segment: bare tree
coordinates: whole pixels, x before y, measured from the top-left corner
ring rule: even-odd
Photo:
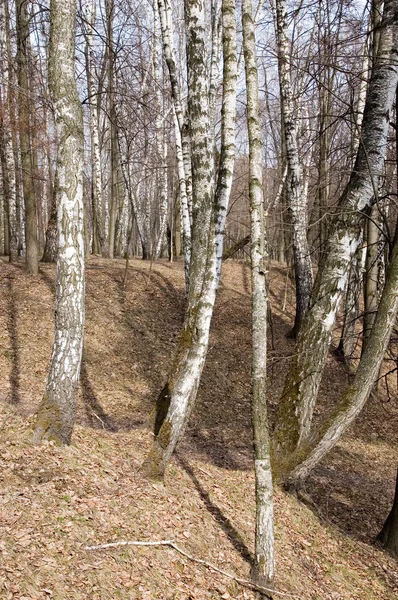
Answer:
[[[50,0],[50,48],[49,81],[51,95],[54,106],[59,148],[57,160],[58,232],[55,327],[53,350],[45,393],[37,414],[35,440],[53,440],[58,444],[69,444],[74,426],[83,342],[84,318],[84,239],[83,216],[83,128],[81,104],[78,97],[75,76],[75,52],[76,6],[75,0]]]
[[[332,222],[323,259],[319,267],[310,309],[301,327],[294,356],[279,407],[275,446],[282,472],[282,463],[289,460],[288,456],[308,440],[311,428],[313,412],[331,339],[331,334],[339,304],[346,287],[350,263],[359,245],[364,210],[372,204],[384,163],[390,114],[398,80],[398,24],[396,3],[392,0],[386,0],[381,27],[382,33],[374,71],[369,83],[361,135],[361,140],[352,174],[339,203],[338,210]]]
[[[251,225],[251,270],[252,292],[252,413],[254,437],[254,460],[256,484],[256,499],[255,562],[254,577],[261,584],[273,582],[274,573],[273,491],[267,411],[266,381],[267,349],[267,305],[266,264],[262,178],[262,151],[258,99],[258,80],[252,0],[242,0],[243,47],[245,63],[247,104],[247,119],[249,146],[249,186]]]

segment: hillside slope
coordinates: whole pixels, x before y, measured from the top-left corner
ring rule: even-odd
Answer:
[[[165,547],[126,547],[90,552],[84,546],[115,541],[172,539],[189,553],[243,578],[248,578],[253,549],[254,507],[250,415],[250,272],[244,264],[227,261],[214,316],[208,359],[191,425],[167,474],[165,486],[154,485],[142,477],[139,468],[151,442],[151,412],[173,356],[183,317],[184,301],[182,264],[159,262],[152,266],[141,261],[131,261],[127,286],[123,289],[124,261],[89,260],[87,267],[87,317],[78,420],[71,448],[31,445],[33,416],[43,393],[52,343],[55,267],[42,264],[39,277],[26,276],[21,265],[0,264],[0,553],[0,598],[69,600],[255,598],[253,592]],[[398,596],[398,562],[370,544],[390,508],[397,460],[397,419],[393,409],[373,400],[354,428],[314,474],[306,489],[315,506],[311,510],[280,490],[276,490],[277,589],[289,597],[305,599],[392,599]],[[273,322],[273,346],[270,350],[270,396],[271,416],[278,397],[293,346],[285,337],[292,323],[291,290],[283,268],[275,265],[270,275]],[[323,387],[319,414],[337,400],[347,376],[331,354]]]

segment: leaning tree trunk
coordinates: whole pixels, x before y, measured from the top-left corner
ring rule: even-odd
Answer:
[[[258,81],[252,0],[242,0],[243,49],[245,61],[247,104],[247,119],[249,146],[249,187],[251,226],[251,270],[252,292],[252,411],[254,442],[254,455],[256,499],[255,562],[253,573],[254,579],[261,585],[272,583],[274,576],[273,488],[270,454],[270,443],[268,427],[266,392],[267,330],[267,294],[264,225],[262,172],[262,151],[258,97]]]
[[[344,318],[342,332],[336,354],[343,359],[348,372],[355,373],[354,358],[354,353],[358,337],[356,334],[356,324],[359,317],[359,304],[361,288],[363,268],[363,249],[360,244],[356,253],[352,258],[349,272],[344,304]]]
[[[296,287],[296,314],[293,335],[296,336],[309,306],[313,282],[312,267],[307,236],[308,223],[306,198],[302,188],[302,176],[298,148],[296,122],[297,117],[294,112],[293,101],[293,96],[290,73],[290,57],[288,35],[287,13],[285,0],[276,0],[276,34],[278,50],[278,61],[283,129],[288,171],[286,183],[286,190],[287,202],[292,226],[293,240],[293,251]]]
[[[28,77],[28,57],[29,31],[29,17],[27,7],[27,0],[16,0],[17,57],[19,90],[18,99],[19,130],[23,192],[25,208],[26,270],[35,276],[38,272],[38,262],[39,258],[38,243],[36,202],[33,173],[30,123],[31,119],[30,92]]]
[[[165,470],[174,450],[186,427],[196,396],[207,353],[210,327],[217,287],[213,213],[214,200],[213,183],[214,141],[211,134],[207,69],[208,58],[206,46],[206,24],[204,6],[196,3],[196,0],[187,0],[185,6],[185,15],[187,31],[187,54],[190,126],[192,157],[193,208],[192,251],[190,273],[190,282],[187,311],[175,361],[167,382],[158,399],[155,426],[155,439],[151,450],[144,464],[144,470],[152,478],[163,478]],[[229,151],[225,155],[225,173],[232,173],[231,155]],[[221,191],[219,182],[217,186],[215,205]],[[226,116],[224,111],[221,127],[225,129]]]
[[[319,462],[336,444],[343,434],[362,410],[371,392],[378,375],[390,338],[396,319],[398,308],[398,243],[396,243],[393,251],[387,279],[380,301],[374,324],[370,336],[354,378],[343,396],[342,400],[322,426],[318,434],[316,444],[305,444],[294,454],[290,458],[289,469],[285,469],[285,473],[292,469],[287,478],[288,484],[297,488]]]
[[[315,283],[311,306],[301,326],[293,360],[287,377],[283,394],[279,405],[275,438],[275,449],[279,464],[307,440],[310,434],[313,412],[331,339],[332,331],[340,301],[346,287],[350,263],[359,243],[364,210],[372,204],[384,163],[390,115],[398,79],[398,8],[395,0],[385,0],[382,33],[376,65],[369,83],[364,115],[361,140],[355,165],[349,181],[339,203],[338,210],[331,225],[327,244]]]
[[[55,120],[59,146],[57,166],[58,222],[58,246],[56,290],[55,334],[49,373],[44,397],[38,411],[35,432],[35,440],[53,440],[58,444],[70,444],[76,413],[77,395],[82,353],[84,322],[84,242],[83,209],[83,129],[82,110],[77,91],[75,76],[75,52],[76,6],[75,0],[50,0],[50,42],[49,85],[55,113]]]

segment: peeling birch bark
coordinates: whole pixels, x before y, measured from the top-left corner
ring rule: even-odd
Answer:
[[[222,267],[225,224],[233,178],[233,170],[235,154],[236,101],[237,69],[236,28],[236,11],[235,0],[231,1],[227,0],[222,3],[223,51],[223,90],[222,121],[224,125],[222,130],[220,166],[218,176],[215,210],[215,237],[217,268],[217,280],[220,280]]]
[[[272,583],[274,574],[273,487],[270,454],[270,442],[268,426],[266,391],[267,335],[267,299],[264,217],[263,210],[262,153],[258,97],[258,80],[252,0],[242,0],[243,49],[245,62],[247,105],[247,121],[249,145],[249,187],[251,230],[252,331],[252,411],[254,442],[254,456],[256,499],[255,562],[253,573],[256,582],[261,585]]]
[[[296,314],[293,332],[296,336],[309,306],[313,282],[312,266],[307,238],[307,231],[308,225],[306,195],[303,191],[302,175],[297,142],[296,115],[294,110],[290,71],[290,58],[286,4],[285,0],[276,0],[276,21],[275,25],[278,51],[278,61],[282,119],[288,171],[286,183],[287,202],[291,218],[293,237],[293,249],[296,289]]]
[[[331,339],[332,331],[340,301],[346,288],[350,263],[358,247],[363,218],[363,211],[372,204],[384,164],[390,115],[398,80],[398,8],[395,0],[385,0],[381,28],[382,32],[375,68],[370,79],[365,106],[360,143],[354,168],[340,200],[338,210],[332,222],[324,255],[316,279],[310,308],[300,329],[295,354],[287,378],[278,410],[274,449],[278,459],[276,463],[281,473],[285,470],[284,463],[288,456],[309,439],[314,408]]]
[[[84,318],[84,238],[83,215],[83,121],[81,104],[78,96],[75,78],[75,54],[76,4],[74,0],[50,0],[50,48],[49,77],[50,91],[54,107],[56,129],[59,147],[57,163],[58,225],[58,245],[56,289],[55,333],[50,367],[44,397],[38,410],[34,437],[35,441],[52,440],[59,444],[70,444],[75,418],[83,342]]]
[[[170,0],[158,0],[159,15],[162,35],[163,51],[164,58],[168,69],[170,81],[174,112],[174,127],[179,185],[180,205],[180,214],[183,237],[183,248],[185,272],[186,288],[187,294],[189,287],[189,274],[191,255],[191,216],[189,206],[192,205],[191,172],[191,165],[186,153],[189,153],[189,147],[187,139],[183,140],[184,136],[184,114],[177,72],[177,66],[173,41],[173,31],[172,12]]]
[[[166,384],[158,398],[156,409],[155,436],[153,445],[143,467],[148,476],[155,479],[163,479],[166,468],[176,446],[183,434],[194,404],[208,348],[209,334],[217,288],[214,216],[214,204],[218,202],[214,197],[214,141],[210,122],[209,83],[207,75],[208,55],[206,44],[206,23],[204,5],[196,0],[185,0],[185,20],[187,33],[188,101],[189,129],[191,138],[193,207],[192,250],[190,269],[190,282],[187,309],[182,334],[179,341],[176,357]],[[224,114],[222,128],[226,127]],[[217,186],[216,195],[222,193]],[[228,170],[233,170],[230,163]]]

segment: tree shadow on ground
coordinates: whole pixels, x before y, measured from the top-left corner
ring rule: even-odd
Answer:
[[[365,456],[362,449],[347,449],[337,445],[320,465],[318,465],[305,483],[305,491],[313,503],[309,508],[313,510],[322,521],[337,528],[345,534],[362,542],[373,544],[390,510],[394,493],[396,465],[396,461],[393,456],[381,469],[379,464],[372,464],[369,457]]]
[[[10,376],[10,385],[11,389],[8,398],[8,402],[12,405],[16,406],[20,404],[21,400],[20,395],[20,359],[17,322],[18,316],[18,306],[13,287],[13,278],[8,276],[7,285],[7,297],[8,301],[7,312],[7,326],[10,342],[11,350],[7,352],[9,358],[12,364]]]
[[[217,523],[219,524],[233,546],[237,550],[244,560],[252,566],[254,563],[254,557],[247,547],[238,531],[235,528],[231,522],[215,504],[211,499],[209,494],[202,485],[198,479],[193,469],[187,461],[177,452],[176,457],[180,465],[189,476],[196,488],[200,497],[209,513],[213,516]]]
[[[83,352],[80,376],[81,394],[86,421],[85,424],[94,429],[103,429],[112,432],[117,432],[121,430],[126,430],[135,429],[143,424],[143,421],[132,418],[125,422],[121,422],[116,418],[106,413],[97,396],[88,374],[87,363]],[[55,281],[41,268],[40,273],[42,279],[54,297],[55,294]]]
[[[183,285],[159,272],[155,266],[149,281],[136,266],[131,267],[127,290],[123,289],[121,271],[109,263],[102,270],[94,271],[89,283],[98,295],[94,302],[89,299],[91,312],[101,306],[106,314],[108,299],[111,310],[119,304],[119,338],[109,339],[109,350],[95,363],[97,348],[87,346],[91,360],[84,361],[82,368],[82,392],[86,413],[90,411],[89,426],[117,432],[137,428],[146,420],[155,403],[173,359],[183,320],[185,299]],[[192,458],[230,470],[249,470],[253,469],[250,386],[251,356],[251,335],[250,296],[244,291],[248,284],[249,269],[243,264],[237,272],[242,280],[238,290],[231,289],[235,282],[220,287],[214,315],[208,355],[199,390],[198,398],[191,417],[189,427],[180,448],[186,459]],[[396,465],[392,465],[390,476],[369,467],[370,459],[346,453],[339,447],[318,467],[307,483],[307,491],[313,499],[322,518],[347,534],[369,543],[376,534],[390,508]],[[270,352],[268,395],[271,423],[277,407],[290,357],[294,351],[294,343],[284,338],[291,325],[288,313],[281,312],[285,288],[280,284],[271,295],[275,307],[274,322],[275,352]],[[317,407],[319,419],[341,396],[342,378],[346,378],[341,363],[329,359]],[[106,375],[101,383],[99,376],[110,358],[119,360],[117,383]],[[120,404],[117,395],[123,385],[131,387]],[[109,327],[113,313],[100,323],[101,327]],[[144,392],[134,387],[140,380],[146,387]],[[134,400],[129,405],[128,396]],[[108,335],[105,328],[101,335]]]

